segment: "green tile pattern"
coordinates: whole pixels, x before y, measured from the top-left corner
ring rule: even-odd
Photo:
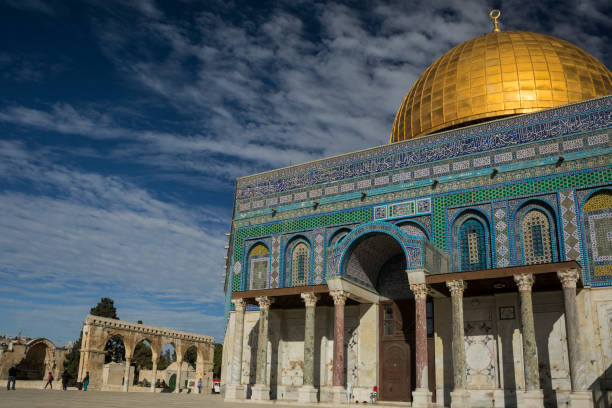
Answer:
[[[585,172],[531,181],[521,182],[485,189],[481,189],[435,197],[432,200],[434,220],[434,244],[441,249],[446,250],[446,226],[445,209],[448,207],[512,197],[544,193],[564,189],[612,182],[612,168]]]

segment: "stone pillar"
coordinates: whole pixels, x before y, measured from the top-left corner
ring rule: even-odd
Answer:
[[[157,377],[157,357],[153,356],[152,373],[152,377],[150,390],[151,392],[155,392],[155,388]]]
[[[124,392],[128,392],[129,387],[130,373],[131,357],[126,356],[125,358],[124,377],[123,386],[123,390]]]
[[[468,284],[462,280],[446,281],[446,284],[451,293],[452,309],[452,352],[454,389],[451,393],[451,408],[469,408],[470,404],[469,393],[466,388],[467,383],[466,372],[465,342],[464,335],[463,302],[463,293]]]
[[[585,362],[582,354],[581,345],[581,332],[579,326],[580,317],[577,310],[576,289],[576,284],[580,276],[578,269],[569,269],[571,270],[559,271],[557,274],[562,284],[564,299],[566,330],[566,334],[570,369],[571,385],[571,392],[569,402],[569,406],[572,408],[593,407],[592,393],[588,389],[586,383]]]
[[[225,386],[225,399],[231,400],[234,399],[246,399],[246,388],[241,384],[242,374],[242,368],[244,333],[244,322],[246,303],[245,299],[236,299],[232,301],[235,307],[234,321],[233,344],[231,359],[231,366],[230,370],[231,374],[230,383]]]
[[[513,276],[518,287],[520,295],[521,321],[521,329],[523,349],[525,389],[523,406],[527,408],[539,408],[543,407],[543,393],[540,387],[538,361],[533,312],[532,295],[531,290],[534,282],[534,278],[532,274],[522,274]]]
[[[344,308],[348,293],[341,290],[329,291],[334,301],[334,332],[333,355],[333,401],[336,403],[342,403],[346,402],[346,393],[344,385]]]
[[[427,332],[426,305],[427,291],[427,287],[425,283],[411,283],[410,286],[415,298],[415,312],[416,342],[415,354],[416,358],[416,389],[412,392],[413,400],[412,407],[430,407],[431,403],[432,395],[428,388],[428,365]]]
[[[302,293],[301,296],[305,304],[305,324],[304,347],[304,357],[303,384],[298,393],[298,402],[305,403],[318,402],[317,396],[318,391],[314,386],[314,365],[315,343],[315,309],[318,296],[313,293]]]
[[[181,389],[181,376],[183,359],[177,352],[177,361],[176,359],[177,366],[176,379],[174,393],[180,393]]]
[[[263,296],[256,298],[260,309],[259,315],[258,338],[257,356],[256,377],[256,384],[253,386],[251,400],[270,400],[270,388],[267,382],[267,357],[268,339],[269,335],[268,331],[269,317],[269,309],[274,300],[274,298]]]

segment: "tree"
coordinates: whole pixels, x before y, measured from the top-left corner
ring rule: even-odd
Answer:
[[[223,345],[221,344],[215,344],[213,363],[213,377],[215,378],[219,378],[221,377],[222,355],[223,349]]]
[[[116,335],[110,338],[107,343],[105,347],[105,363],[115,362],[119,363],[125,361],[125,346],[120,336]]]
[[[132,360],[137,368],[138,371],[142,369],[148,369],[148,370],[152,369],[152,352],[151,347],[147,344],[143,342],[139,342],[136,346],[134,352]]]
[[[97,316],[115,319],[119,319],[116,308],[115,308],[113,299],[107,298],[101,298],[100,302],[94,307],[90,309],[90,314]]]
[[[79,337],[79,338],[74,344],[70,352],[66,356],[64,363],[64,370],[69,374],[68,385],[72,387],[76,385],[76,384],[80,379],[77,378],[78,374],[80,357],[80,351],[82,340],[82,330]]]
[[[195,369],[196,365],[197,357],[197,353],[196,348],[192,346],[192,347],[188,348],[182,360],[186,362],[190,365]]]
[[[172,356],[169,349],[166,349],[160,356],[158,360],[158,370],[163,370],[167,368],[172,362]]]

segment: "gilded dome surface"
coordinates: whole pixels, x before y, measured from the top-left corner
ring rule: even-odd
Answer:
[[[484,120],[522,113],[527,113],[575,102],[612,94],[612,72],[598,60],[580,48],[564,40],[552,36],[524,31],[495,31],[469,40],[451,49],[439,58],[419,77],[405,97],[396,115],[390,139],[390,143],[423,136],[437,131],[466,125]]]

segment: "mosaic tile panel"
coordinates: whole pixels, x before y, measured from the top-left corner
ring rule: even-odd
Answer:
[[[314,234],[314,270],[313,282],[315,285],[323,283],[324,277],[324,259],[325,235],[324,230],[317,230]]]
[[[494,221],[497,262],[497,267],[506,267],[510,265],[510,253],[508,233],[508,223],[506,209],[506,205],[505,201],[500,203],[495,203],[493,210]]]
[[[612,183],[612,168],[597,170],[589,170],[571,174],[562,175],[557,177],[549,176],[525,182],[517,182],[505,185],[489,188],[448,194],[432,198],[434,221],[434,244],[441,249],[446,249],[446,222],[448,222],[445,212],[448,207],[486,201],[497,200],[512,197],[533,195],[547,191],[552,191],[590,185]]]
[[[280,247],[281,247],[281,235],[276,235],[271,237],[271,245],[272,249],[271,256],[271,269],[270,284],[270,288],[278,288],[279,284],[281,253]]]
[[[573,190],[565,190],[559,192],[559,200],[561,208],[561,216],[563,232],[563,241],[566,259],[581,261],[580,240],[580,233],[577,222],[575,196]]]

